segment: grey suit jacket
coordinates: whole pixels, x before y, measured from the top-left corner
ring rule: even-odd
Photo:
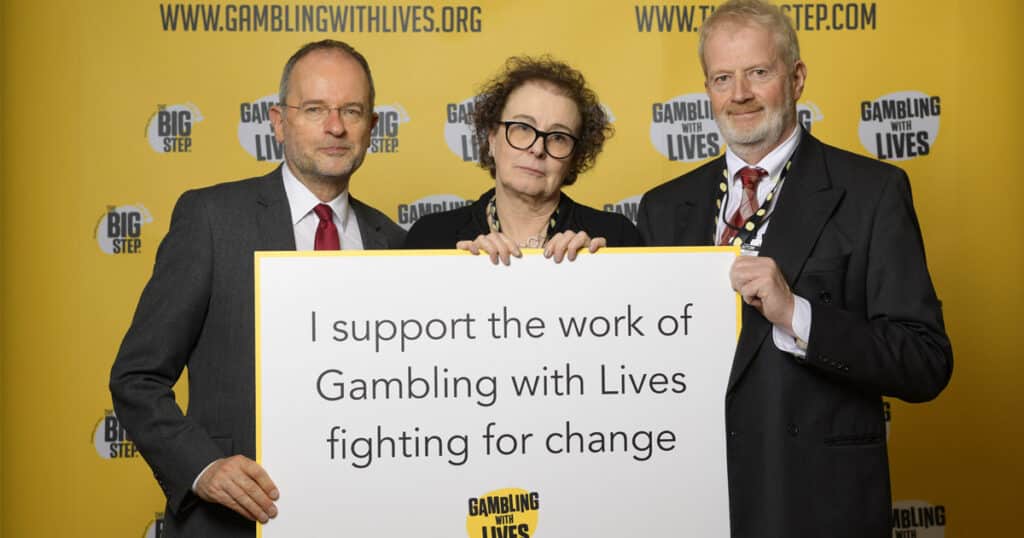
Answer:
[[[255,457],[254,362],[254,252],[261,250],[295,250],[294,233],[280,168],[265,176],[184,192],[174,208],[169,231],[159,246],[152,276],[141,296],[133,321],[122,343],[111,372],[110,386],[115,412],[151,468],[168,501],[164,528],[167,536],[254,536],[256,526],[228,509],[199,500],[191,491],[192,480],[214,459],[237,454]],[[400,248],[405,232],[380,212],[350,197],[366,249]],[[188,366],[188,411],[182,414],[171,389]]]
[[[946,386],[952,371],[952,350],[944,329],[941,311],[926,265],[924,249],[906,175],[898,168],[823,144],[804,132],[765,235],[760,255],[774,259],[794,292],[812,303],[812,324],[806,357],[800,358],[779,351],[772,342],[771,324],[752,307],[743,306],[741,331],[726,394],[727,443],[732,536],[758,538],[816,536],[868,538],[891,536],[891,506],[882,395],[914,402],[932,399]],[[712,245],[717,213],[715,202],[724,164],[724,156],[646,193],[639,208],[638,227],[647,245]]]

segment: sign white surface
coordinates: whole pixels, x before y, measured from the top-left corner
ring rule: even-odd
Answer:
[[[722,248],[610,249],[560,265],[533,253],[508,266],[492,266],[487,258],[444,252],[329,253],[257,253],[257,456],[281,491],[278,517],[259,529],[262,537],[329,536],[521,537],[616,536],[729,536],[723,399],[738,333],[738,302],[726,276],[736,251]]]

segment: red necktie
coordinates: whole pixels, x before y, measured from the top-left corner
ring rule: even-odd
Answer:
[[[315,234],[314,247],[315,250],[340,250],[340,244],[338,231],[333,221],[333,213],[331,207],[321,203],[314,207],[314,211],[319,218],[319,223]]]
[[[757,197],[757,187],[762,178],[768,174],[764,169],[747,166],[741,169],[738,173],[743,185],[743,196],[737,209],[729,221],[732,227],[728,226],[724,229],[719,241],[719,245],[731,245],[738,233],[737,229],[743,227],[759,208]]]

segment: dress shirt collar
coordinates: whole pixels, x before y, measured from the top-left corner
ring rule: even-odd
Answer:
[[[349,202],[349,194],[347,187],[339,196],[328,202],[322,202],[303,184],[295,177],[286,163],[282,163],[282,170],[283,181],[291,212],[293,226],[308,214],[312,212],[314,207],[321,203],[325,203],[331,207],[343,227],[348,224]]]
[[[784,165],[788,162],[795,151],[800,141],[802,129],[798,124],[787,139],[781,144],[770,152],[757,163],[747,163],[732,151],[732,147],[727,147],[726,154],[726,160],[729,177],[739,182],[737,174],[742,167],[753,166],[761,168],[767,171],[772,184],[777,181]]]

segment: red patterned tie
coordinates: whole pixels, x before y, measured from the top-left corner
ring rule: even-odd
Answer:
[[[314,247],[315,250],[340,250],[340,244],[338,231],[333,221],[333,213],[331,207],[321,203],[314,207],[314,211],[319,218],[319,223],[315,234]]]
[[[719,241],[719,245],[731,245],[738,233],[736,229],[743,227],[749,218],[758,210],[759,206],[757,199],[757,187],[762,178],[768,175],[764,169],[749,166],[741,169],[738,173],[743,185],[743,196],[737,209],[728,222],[734,227],[727,226],[723,231]]]

